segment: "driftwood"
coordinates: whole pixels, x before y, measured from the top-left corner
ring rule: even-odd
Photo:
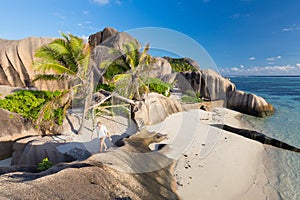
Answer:
[[[219,124],[213,124],[212,126],[234,133],[247,138],[250,139],[254,140],[263,144],[271,145],[272,146],[283,149],[295,152],[300,153],[300,149],[298,148],[281,141],[278,140],[267,136],[262,133],[260,133],[256,131],[244,129],[241,129],[233,127],[227,125]]]
[[[89,109],[91,109],[99,106],[107,100],[111,98],[115,98],[125,102],[130,105],[135,105],[135,102],[132,100],[126,98],[114,92],[110,92],[102,89],[98,92],[106,96],[104,99],[103,99],[98,103],[90,107]]]

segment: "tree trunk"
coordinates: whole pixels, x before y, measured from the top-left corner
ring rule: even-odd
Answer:
[[[94,88],[94,81],[93,74],[93,70],[91,70],[91,72],[87,78],[85,85],[84,83],[86,90],[86,95],[84,103],[82,115],[82,119],[80,127],[78,131],[78,134],[81,135],[93,131],[94,126],[93,128],[92,116],[91,115],[89,120],[88,112],[91,106],[92,102],[92,96]]]

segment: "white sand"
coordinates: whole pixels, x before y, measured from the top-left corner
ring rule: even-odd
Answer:
[[[92,154],[99,153],[100,143],[100,139],[99,141],[97,134],[93,130],[94,128],[91,120],[87,122],[88,127],[85,130],[84,134],[80,135],[77,135],[69,131],[60,136],[56,136],[61,140],[65,140],[66,144],[63,144],[57,147],[60,152],[65,153],[69,151],[74,148],[78,148],[82,149],[87,150]],[[95,123],[101,121],[102,124],[106,126],[112,138],[113,142],[115,142],[122,138],[135,133],[137,128],[133,122],[128,120],[128,118],[120,116],[102,116],[96,118]],[[112,146],[114,144],[107,139],[106,138],[105,142],[108,148]],[[79,128],[79,124],[75,124],[74,126],[77,130]]]
[[[169,117],[162,123],[147,128],[150,130],[169,134],[170,140],[167,142],[170,143],[170,148],[165,150],[165,154],[169,157],[178,159],[177,165],[175,169],[178,186],[178,192],[183,199],[225,200],[242,199],[269,199],[270,197],[265,192],[271,188],[264,173],[264,167],[262,163],[264,148],[262,144],[228,132],[209,126],[209,123],[225,123],[232,126],[245,128],[236,117],[240,113],[225,109],[219,109],[215,112],[206,112],[199,110],[195,110],[188,112],[175,114]]]
[[[243,124],[235,117],[240,113],[225,109],[219,109],[214,112],[207,112],[200,110],[194,110],[187,112],[177,113],[170,116],[163,122],[152,126],[147,126],[148,130],[167,133],[170,139],[162,142],[170,144],[168,148],[164,148],[163,152],[167,156],[178,161],[175,170],[179,195],[184,199],[198,200],[199,199],[210,200],[257,199],[277,199],[267,195],[272,189],[264,172],[265,169],[262,163],[264,152],[264,147],[262,144],[208,125],[210,124],[223,123],[237,127],[245,128]],[[94,140],[96,136],[90,133],[83,136],[74,136],[66,142],[73,141],[77,143],[67,143],[59,147],[60,151],[65,152],[69,150],[80,143],[93,154],[99,152],[99,140]],[[126,118],[121,118],[105,119],[100,119],[108,128],[114,137],[118,137],[127,132],[131,135],[135,127],[130,126]],[[6,165],[11,161],[5,160],[0,162],[0,166]]]

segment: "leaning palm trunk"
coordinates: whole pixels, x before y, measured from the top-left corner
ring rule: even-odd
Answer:
[[[91,72],[87,79],[85,85],[86,83],[85,89],[86,87],[86,93],[83,108],[82,115],[82,119],[81,124],[79,129],[78,134],[83,134],[93,129],[93,122],[92,124],[90,119],[89,121],[89,115],[88,115],[90,108],[92,104],[92,96],[94,88],[93,78],[94,78],[92,70]]]

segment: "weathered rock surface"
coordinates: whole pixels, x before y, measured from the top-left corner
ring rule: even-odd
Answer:
[[[254,94],[252,94],[246,93],[242,91],[237,90],[235,91],[231,91],[227,92],[227,108],[238,111],[242,113],[253,115],[253,116],[264,117],[274,114],[274,109],[272,105],[270,104],[263,98]]]
[[[150,71],[143,74],[142,74],[143,76],[148,77],[156,78],[160,78],[160,79],[167,75],[172,73],[172,69],[170,63],[165,59],[160,57],[156,57],[155,60],[155,62],[149,65],[149,70],[146,71]]]
[[[43,159],[47,157],[52,163],[68,162],[76,160],[75,158],[67,154],[64,154],[58,151],[56,148],[60,145],[64,143],[64,141],[54,140],[54,138],[48,136],[44,137],[38,136],[34,136],[36,137],[30,137],[22,139],[19,140],[14,143],[13,147],[13,151],[11,164],[14,165],[35,165],[42,161]],[[90,156],[90,155],[86,157],[86,158]]]
[[[5,159],[3,158],[11,157],[13,151],[12,146],[14,141],[20,138],[21,138],[33,135],[38,135],[38,131],[37,130],[33,128],[32,124],[31,124],[21,116],[17,114],[13,113],[10,112],[0,108],[0,159]]]
[[[115,29],[110,27],[107,27],[103,29],[103,30],[91,35],[90,35],[88,40],[89,44],[92,49],[97,46],[101,44],[104,41],[114,35],[118,33],[119,32]]]
[[[140,128],[146,125],[151,125],[156,124],[162,121],[168,116],[174,113],[185,111],[193,109],[197,109],[202,108],[200,107],[206,108],[210,107],[210,102],[207,104],[206,102],[194,104],[182,104],[174,98],[169,98],[157,93],[149,93],[148,95],[144,95],[144,100],[134,102],[136,103],[133,109],[134,114],[134,118],[139,128]]]
[[[96,70],[94,74],[95,82],[97,82],[101,81],[105,72],[106,72],[107,66],[108,65],[122,56],[122,55],[120,52],[116,51],[112,48],[105,46],[101,45],[97,45],[93,50],[91,54],[91,58],[93,62],[94,68]]]
[[[210,69],[206,69],[208,70],[202,70],[194,72],[183,72],[179,74],[176,78],[179,79],[181,78],[178,76],[183,76],[188,82],[192,88],[195,92],[196,93],[200,93],[203,97],[212,101],[217,100],[222,100],[226,99],[226,93],[229,91],[234,91],[235,89],[235,85],[229,80],[224,78],[216,72]],[[180,85],[180,83],[184,83],[184,81],[178,81],[178,82],[180,86],[184,91],[185,86],[184,85]]]
[[[54,38],[44,38],[31,37],[20,40],[6,40],[0,39],[0,85],[6,85],[14,87],[29,87],[34,86],[40,89],[49,90],[53,90],[61,88],[66,88],[66,84],[62,82],[51,82],[51,84],[46,81],[36,81],[34,84],[31,82],[38,73],[31,68],[32,63],[34,58],[34,54],[36,50],[43,45],[47,44],[54,40]]]
[[[141,43],[140,45],[139,41],[134,38],[127,33],[125,32],[120,32],[116,34],[102,42],[101,45],[109,47],[120,51],[124,54],[124,46],[130,43],[134,43],[138,50],[141,48]]]
[[[46,171],[38,173],[30,173],[23,169],[22,172],[11,172],[7,169],[0,169],[0,198],[17,199],[114,199],[135,199],[139,200],[162,199],[179,199],[176,190],[176,183],[173,174],[173,169],[174,165],[172,161],[158,152],[151,152],[148,146],[151,143],[155,143],[163,140],[166,136],[156,133],[142,133],[144,134],[134,136],[124,141],[124,146],[105,153],[97,154],[85,161],[69,163],[70,164],[59,164]],[[154,170],[137,173],[130,171],[123,170],[119,171],[122,166],[126,169],[136,170],[134,166],[140,166],[141,162],[145,166],[152,166]]]
[[[249,94],[242,91],[237,90],[234,84],[228,79],[224,78],[217,73],[212,70],[198,70],[200,71],[190,72],[174,73],[164,77],[163,80],[168,82],[172,82],[176,81],[178,86],[181,91],[185,92],[191,90],[196,93],[200,93],[202,97],[211,101],[219,100],[223,100],[224,104],[227,108],[241,112],[247,114],[255,116],[262,117],[268,116],[274,114],[274,109],[272,105],[268,103],[265,99],[254,94]]]

